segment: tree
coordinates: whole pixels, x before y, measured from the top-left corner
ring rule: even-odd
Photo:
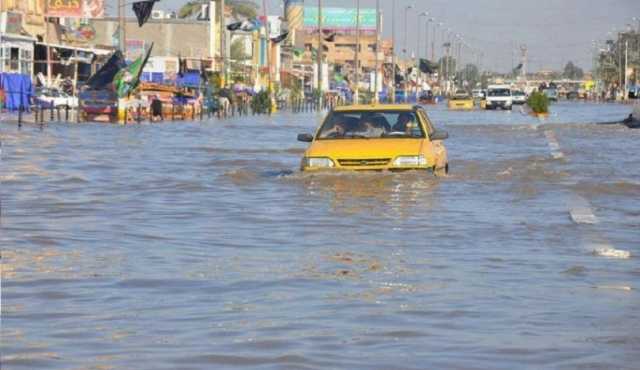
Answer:
[[[226,5],[231,7],[234,18],[243,17],[249,19],[255,18],[257,16],[258,6],[253,0],[227,0]],[[200,10],[203,4],[208,4],[209,0],[190,0],[179,9],[178,14],[178,18],[188,18],[197,14]]]
[[[477,66],[473,64],[466,64],[462,70],[458,72],[458,81],[467,81],[469,84],[469,86],[475,86],[480,80],[480,75],[479,70]]]
[[[572,61],[569,61],[564,68],[563,77],[574,80],[582,79],[584,75],[584,74],[583,70],[575,65],[574,65]]]
[[[230,49],[230,58],[233,60],[241,61],[246,60],[250,57],[245,53],[245,44],[244,40],[246,40],[242,37],[239,37],[234,40],[231,44]]]

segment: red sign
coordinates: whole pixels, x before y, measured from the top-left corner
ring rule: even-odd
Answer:
[[[79,0],[46,0],[47,10],[47,16],[52,17],[83,17],[83,1]]]

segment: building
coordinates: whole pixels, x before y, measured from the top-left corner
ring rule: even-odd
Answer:
[[[2,0],[0,3],[0,72],[9,73],[17,73],[31,76],[34,68],[34,43],[45,36],[44,0]]]

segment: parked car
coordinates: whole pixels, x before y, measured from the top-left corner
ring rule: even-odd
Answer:
[[[514,90],[512,93],[512,100],[513,104],[520,105],[525,104],[527,100],[527,96],[526,95],[523,91],[519,90]]]
[[[434,127],[423,108],[408,104],[378,105],[358,105],[339,107],[330,112],[315,134],[299,134],[297,140],[310,143],[301,162],[301,171],[372,170],[376,171],[385,170],[427,170],[439,176],[448,173],[448,161],[446,149],[442,141],[448,138],[448,133]]]
[[[472,92],[472,97],[475,99],[484,99],[486,96],[485,91],[481,89],[473,89]]]
[[[55,88],[36,88],[35,99],[34,103],[43,107],[49,108],[50,107],[64,107],[69,106],[70,108],[74,108],[78,107],[78,98],[69,95]]]

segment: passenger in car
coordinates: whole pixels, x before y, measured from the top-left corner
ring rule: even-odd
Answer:
[[[395,132],[405,132],[409,133],[410,129],[412,125],[408,125],[408,123],[412,122],[414,120],[414,116],[412,113],[404,112],[403,113],[399,115],[396,124],[393,126],[392,131]]]
[[[353,133],[365,136],[369,138],[377,138],[382,136],[386,132],[384,128],[369,119],[364,119],[359,122],[357,127]]]

